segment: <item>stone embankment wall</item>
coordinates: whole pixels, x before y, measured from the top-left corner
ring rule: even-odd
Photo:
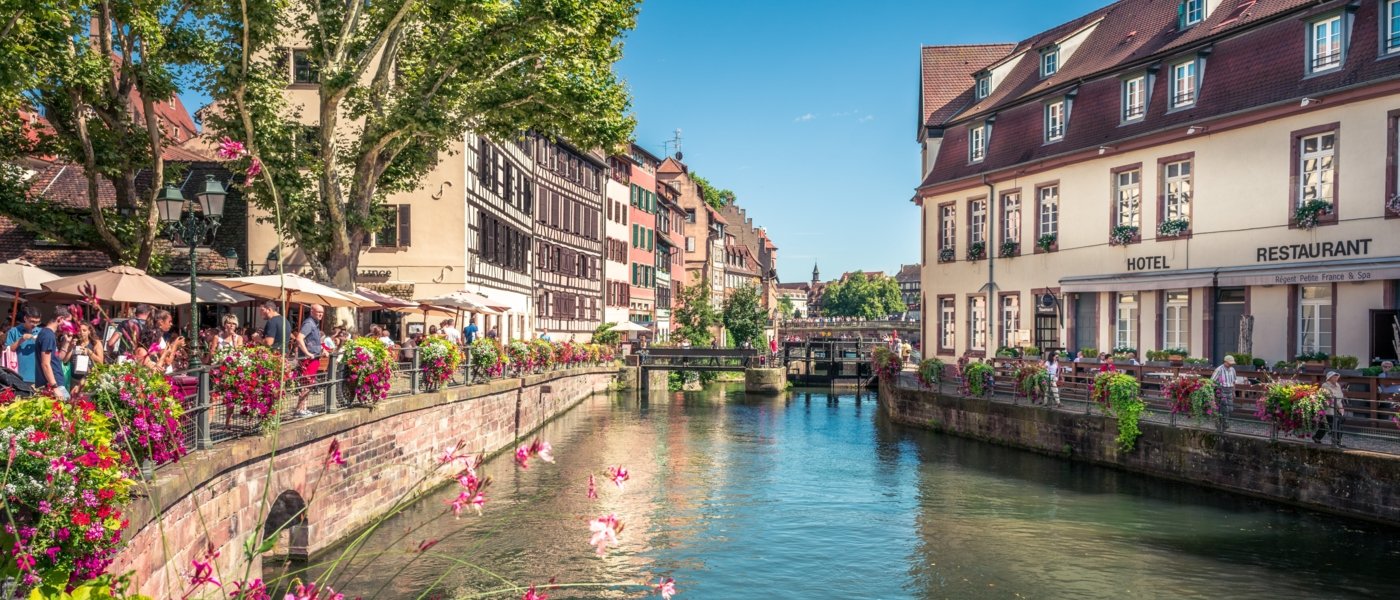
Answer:
[[[893,420],[908,425],[1168,479],[1176,480],[1329,512],[1400,526],[1400,456],[1290,442],[1272,442],[1266,438],[1227,434],[1141,422],[1142,434],[1132,451],[1121,451],[1116,442],[1116,419],[934,393],[881,384],[880,406]]]
[[[227,583],[261,575],[261,560],[243,561],[245,541],[265,528],[268,514],[284,519],[306,505],[304,551],[313,554],[364,528],[396,504],[443,482],[440,478],[416,488],[443,450],[462,441],[472,453],[511,449],[517,440],[590,395],[605,390],[618,374],[614,367],[570,369],[388,400],[371,410],[353,409],[286,424],[274,435],[243,438],[186,457],[159,470],[146,498],[138,499],[131,508],[127,542],[110,571],[135,573],[134,590],[154,598],[182,597],[193,559],[203,557],[209,547],[220,553],[218,578]],[[338,439],[346,465],[329,468],[323,467],[331,442]],[[282,532],[279,548],[286,547],[293,532]]]

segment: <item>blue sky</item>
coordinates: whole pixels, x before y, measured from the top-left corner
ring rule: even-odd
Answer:
[[[756,224],[767,227],[777,246],[781,281],[809,281],[813,262],[819,262],[824,280],[856,269],[892,271],[918,259],[918,208],[909,202],[919,175],[919,150],[915,140],[919,47],[923,45],[1017,41],[1107,4],[1107,0],[987,0],[980,2],[866,0],[859,2],[820,0],[644,0],[636,29],[629,34],[618,72],[627,80],[634,97],[638,142],[659,155],[679,127],[686,164],[715,184],[733,190]]]

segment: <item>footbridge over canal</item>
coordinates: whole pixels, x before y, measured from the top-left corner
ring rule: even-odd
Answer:
[[[745,376],[745,390],[752,393],[777,393],[786,389],[786,373],[771,361],[773,357],[756,349],[649,348],[637,352],[641,382],[650,382],[651,373],[673,371],[721,372],[742,372]]]

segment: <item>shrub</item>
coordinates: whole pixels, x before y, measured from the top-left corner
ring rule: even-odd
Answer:
[[[463,359],[462,352],[453,342],[441,337],[428,337],[419,347],[419,363],[423,383],[430,389],[435,389],[450,380],[452,376],[460,366]]]
[[[261,424],[267,422],[275,416],[278,405],[288,384],[296,374],[296,367],[280,354],[265,346],[247,346],[240,348],[231,348],[220,351],[214,356],[209,368],[211,402],[221,402],[228,407],[228,417],[235,413],[255,418]]]
[[[392,382],[392,368],[393,362],[389,348],[378,339],[363,337],[352,339],[344,344],[344,384],[352,402],[374,405],[386,398]]]
[[[1335,369],[1344,369],[1348,370],[1357,368],[1359,361],[1358,357],[1352,356],[1341,355],[1330,358],[1330,366]]]
[[[593,343],[612,345],[619,343],[621,336],[620,332],[611,329],[618,324],[615,322],[607,322],[601,324],[595,328],[591,339]]]
[[[937,358],[929,358],[924,360],[919,364],[917,372],[917,377],[921,386],[925,388],[931,388],[940,385],[942,381],[942,375],[945,364]]]
[[[990,395],[994,388],[994,370],[991,364],[983,362],[973,362],[968,364],[964,372],[964,378],[969,391],[972,395],[981,397]]]
[[[96,365],[92,372],[84,382],[83,395],[115,421],[115,446],[129,449],[137,463],[147,458],[158,464],[176,461],[187,452],[179,425],[184,410],[164,374],[133,362]]]

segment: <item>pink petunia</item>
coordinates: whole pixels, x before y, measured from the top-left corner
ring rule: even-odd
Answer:
[[[614,545],[618,543],[617,536],[624,528],[623,523],[613,513],[590,521],[590,530],[593,534],[588,544],[595,546],[599,555],[605,555],[608,545]]]
[[[246,173],[246,181],[250,182],[260,174],[263,169],[263,165],[257,157],[253,157],[250,162],[249,166]]]

